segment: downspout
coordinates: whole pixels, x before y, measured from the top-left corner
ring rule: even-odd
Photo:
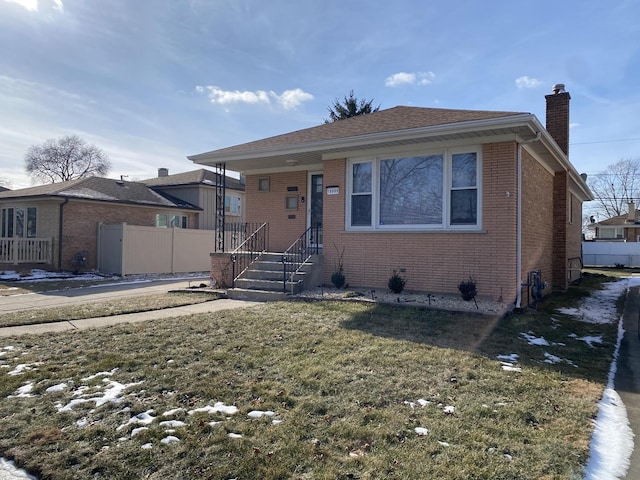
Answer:
[[[64,205],[68,203],[69,199],[65,197],[65,200],[60,204],[59,219],[59,228],[58,251],[58,271],[62,271],[62,249],[63,227],[63,217]]]
[[[542,132],[538,131],[535,137],[526,141],[518,142],[517,151],[517,189],[518,193],[517,198],[517,210],[516,214],[517,218],[516,258],[517,292],[515,307],[517,309],[521,309],[522,297],[522,214],[522,145],[534,142],[540,140]]]

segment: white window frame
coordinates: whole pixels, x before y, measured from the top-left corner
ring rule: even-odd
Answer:
[[[39,218],[38,207],[26,205],[8,205],[0,208],[0,235],[2,238],[37,238],[38,234],[38,228]],[[34,224],[33,234],[30,235],[29,220],[29,210],[35,210],[35,226]],[[22,210],[22,234],[17,236],[18,228],[17,211]],[[9,225],[9,210],[12,210],[11,215],[11,225]],[[7,235],[11,233],[11,237]]]
[[[180,214],[166,213],[157,213],[155,219],[155,228],[189,228],[188,223],[188,216]],[[175,217],[179,217],[179,225],[169,225]],[[160,217],[164,217],[165,221],[166,221],[166,225],[160,225]]]
[[[225,195],[225,213],[229,215],[236,216],[241,216],[241,197],[237,195]]]
[[[404,150],[374,157],[357,157],[349,158],[347,162],[345,213],[345,230],[354,232],[415,231],[480,231],[482,227],[482,202],[483,198],[482,185],[483,173],[482,150],[480,146],[471,146],[432,150]],[[408,225],[380,225],[380,162],[386,159],[429,155],[443,155],[442,223],[438,224]],[[454,154],[471,153],[476,154],[476,181],[477,201],[476,224],[451,224],[451,204],[452,178],[452,158]],[[371,226],[351,226],[351,201],[353,194],[353,164],[372,162],[372,185]]]

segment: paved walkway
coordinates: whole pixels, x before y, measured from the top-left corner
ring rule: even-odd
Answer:
[[[640,287],[634,287],[629,290],[624,306],[623,323],[625,332],[620,347],[615,380],[615,389],[620,396],[626,408],[631,428],[635,435],[634,440],[634,448],[629,469],[625,478],[630,480],[635,479],[640,479],[640,343],[638,330],[640,315]]]

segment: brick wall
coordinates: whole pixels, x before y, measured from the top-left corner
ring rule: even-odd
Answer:
[[[75,255],[80,252],[87,252],[87,269],[95,269],[97,265],[97,247],[98,227],[99,223],[111,224],[126,223],[134,225],[149,226],[155,226],[155,217],[157,213],[169,213],[173,210],[163,210],[156,207],[147,207],[119,204],[70,200],[63,208],[62,262],[61,270],[73,270],[78,267],[74,264]],[[197,213],[188,212],[188,226],[195,226],[197,221]],[[173,211],[177,214],[185,214],[185,212]]]
[[[344,270],[347,282],[352,286],[363,286],[385,289],[393,269],[404,269],[409,290],[458,293],[457,284],[471,275],[476,278],[479,295],[486,295],[496,299],[502,295],[505,302],[515,299],[516,255],[516,230],[515,226],[517,193],[516,146],[514,142],[484,145],[482,152],[483,170],[482,178],[483,196],[483,230],[477,233],[427,232],[345,232],[346,160],[324,161],[324,184],[340,186],[340,195],[324,196],[324,281],[329,284],[331,274],[335,271],[339,254],[344,247]]]
[[[553,260],[553,210],[554,198],[553,189],[554,175],[546,169],[523,148],[522,155],[522,282],[526,282],[529,271],[540,269],[542,280],[552,284]],[[548,288],[545,293],[550,292],[552,288]],[[526,296],[526,290],[522,292]]]
[[[283,252],[287,248],[301,235],[305,232],[307,220],[307,185],[308,171],[294,171],[285,173],[277,173],[266,175],[248,175],[246,179],[246,221],[260,223],[269,222],[269,250]],[[297,197],[297,209],[293,210],[285,208],[285,199],[289,196]],[[258,187],[259,179],[269,178],[269,191],[259,192]],[[305,203],[301,203],[304,196]]]
[[[553,198],[554,202],[553,217],[554,221],[553,228],[553,290],[561,292],[566,290],[568,285],[568,244],[569,240],[568,231],[568,211],[569,207],[568,172],[556,172],[553,183],[554,187]]]
[[[555,140],[558,145],[568,157],[569,147],[569,115],[570,111],[569,107],[570,99],[571,98],[568,92],[549,94],[545,96],[546,102],[546,129]]]

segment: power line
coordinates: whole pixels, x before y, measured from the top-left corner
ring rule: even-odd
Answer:
[[[637,138],[620,139],[616,140],[605,140],[586,142],[570,143],[570,145],[586,145],[591,144],[612,143],[622,142],[633,141],[640,141],[640,137],[635,137]]]

